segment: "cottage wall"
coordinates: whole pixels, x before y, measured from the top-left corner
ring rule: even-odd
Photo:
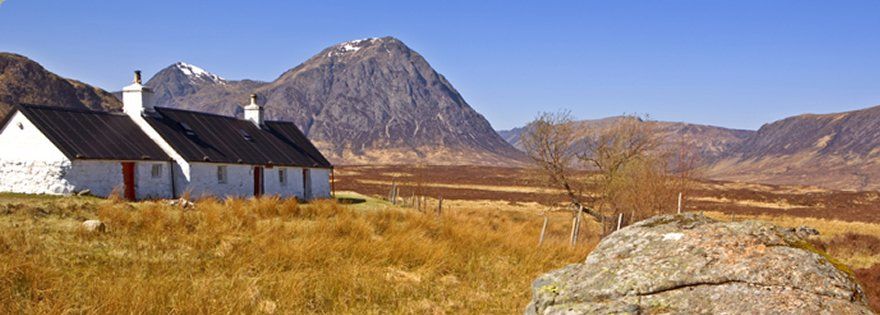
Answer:
[[[53,194],[58,195],[65,194],[69,194],[75,191],[75,187],[63,179],[65,175],[71,168],[71,163],[68,161],[28,161],[0,160],[0,191],[7,192],[37,194]]]
[[[6,126],[0,126],[0,156],[0,160],[7,161],[49,161],[53,162],[68,161],[67,157],[32,123],[22,114],[16,111]]]
[[[234,164],[206,163],[189,163],[189,180],[185,190],[190,192],[191,196],[196,197],[214,196],[221,197],[229,196],[238,197],[246,197],[253,196],[253,167],[248,165]],[[227,174],[227,179],[225,183],[219,183],[217,175],[217,166],[226,166]]]
[[[74,160],[69,170],[63,179],[79,190],[85,189],[89,189],[92,195],[103,197],[109,196],[116,188],[121,195],[124,187],[121,162],[117,161],[85,160]]]
[[[101,160],[77,160],[71,161],[34,125],[20,112],[15,112],[10,120],[0,132],[0,187],[0,191],[36,194],[52,194],[61,195],[70,194],[87,189],[94,195],[104,197],[109,196],[117,187],[122,193],[123,181],[121,161]],[[165,198],[170,196],[170,176],[168,172],[169,162],[150,162],[136,161],[135,186],[137,199]],[[151,168],[154,163],[164,164],[166,171],[157,179],[151,177]]]
[[[265,177],[264,182],[265,195],[276,195],[285,198],[297,197],[302,198],[303,191],[302,182],[302,169],[293,167],[276,167],[270,168],[265,168],[264,173]],[[280,181],[280,170],[286,170],[286,182],[283,186]]]
[[[327,198],[331,197],[330,175],[331,169],[311,168],[310,172],[312,191],[312,198],[318,199],[319,198]]]
[[[19,112],[15,112],[6,125],[0,127],[0,171],[0,191],[23,193],[46,194],[67,194],[73,192],[75,188],[62,179],[71,167],[71,163],[62,152],[55,147],[26,117]]]
[[[162,199],[173,198],[171,182],[171,162],[155,161],[139,161],[135,163],[135,171],[136,195],[137,199]],[[152,175],[152,169],[153,165],[161,165],[161,169],[160,176],[155,178]]]

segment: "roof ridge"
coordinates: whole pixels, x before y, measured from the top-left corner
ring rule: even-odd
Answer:
[[[245,121],[247,120],[232,116],[215,113],[201,111],[185,109],[167,107],[163,107],[153,106],[157,111],[166,110],[196,114],[198,114],[218,117],[237,120]]]
[[[21,108],[25,108],[40,109],[57,111],[70,112],[80,113],[95,114],[102,114],[122,116],[126,114],[120,112],[116,112],[96,110],[91,109],[73,108],[68,107],[47,105],[26,103],[18,103],[13,106],[17,109]]]

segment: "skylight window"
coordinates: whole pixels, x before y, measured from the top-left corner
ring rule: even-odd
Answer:
[[[181,122],[180,125],[187,135],[191,136],[195,136],[195,132],[193,130],[188,124]]]
[[[245,131],[241,129],[238,130],[241,136],[247,141],[253,141],[253,137],[248,133]]]

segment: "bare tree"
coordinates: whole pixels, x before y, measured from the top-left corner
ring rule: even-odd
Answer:
[[[551,185],[562,188],[573,205],[600,221],[604,220],[601,214],[584,205],[583,200],[584,199],[582,186],[575,180],[574,172],[577,160],[577,154],[573,147],[576,136],[570,113],[566,111],[558,113],[541,113],[526,129],[521,138],[521,142],[525,150],[541,172],[545,175]]]
[[[613,218],[621,214],[630,222],[670,210],[675,206],[675,199],[692,167],[685,169],[684,164],[691,163],[690,157],[675,156],[672,146],[664,145],[657,123],[650,121],[647,116],[626,115],[611,122],[610,126],[599,128],[592,134],[577,129],[578,124],[574,122],[567,111],[556,114],[542,113],[527,128],[522,137],[523,147],[552,185],[563,189],[576,207],[589,214],[605,225],[605,218]],[[591,195],[584,194],[582,188],[587,186],[586,179],[575,177],[576,171],[585,169],[597,172],[592,178],[598,191]],[[675,165],[669,161],[677,161]]]

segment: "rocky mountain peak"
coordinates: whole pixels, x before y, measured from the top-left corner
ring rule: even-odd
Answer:
[[[169,67],[180,72],[187,77],[194,83],[204,83],[225,84],[226,80],[219,76],[215,74],[209,72],[197,66],[180,61]]]
[[[357,52],[364,48],[383,43],[383,38],[364,38],[366,39],[361,39],[349,41],[337,44],[329,48],[326,56],[329,57],[339,56]]]
[[[167,106],[239,116],[249,93],[259,94],[268,119],[294,121],[323,153],[335,163],[347,164],[356,163],[410,164],[415,163],[459,164],[503,164],[518,163],[524,156],[495,133],[486,119],[472,108],[447,80],[430,66],[424,58],[395,37],[382,37],[346,41],[329,46],[296,67],[286,71],[274,82],[226,81],[200,68],[180,62],[157,73],[147,84],[154,89],[156,106]]]

